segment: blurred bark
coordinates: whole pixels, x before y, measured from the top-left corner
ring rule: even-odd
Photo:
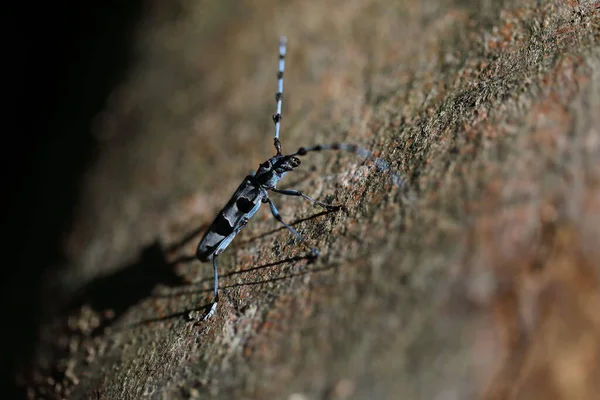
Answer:
[[[600,29],[598,3],[570,1],[536,2],[351,0],[325,3],[250,1],[238,2],[184,2],[176,14],[157,3],[138,32],[137,60],[124,84],[115,90],[96,125],[102,151],[88,174],[73,230],[64,246],[72,261],[67,275],[57,278],[71,299],[66,316],[57,316],[43,329],[37,366],[29,390],[45,398],[148,398],[426,399],[511,398],[593,399],[600,391],[599,247],[600,239]],[[202,226],[210,222],[244,176],[271,154],[278,35],[289,36],[282,134],[284,150],[295,150],[298,146],[343,141],[375,149],[408,181],[407,189],[391,186],[389,176],[349,154],[317,154],[303,159],[304,171],[282,184],[346,206],[346,211],[323,214],[303,200],[274,197],[283,215],[323,254],[314,264],[301,257],[306,251],[265,211],[258,214],[220,259],[222,296],[216,316],[205,322],[195,322],[211,299],[211,268],[192,259]]]

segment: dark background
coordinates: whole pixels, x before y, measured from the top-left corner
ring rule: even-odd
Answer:
[[[0,292],[4,323],[0,364],[2,369],[2,393],[13,395],[4,398],[22,397],[13,382],[17,367],[25,365],[32,354],[39,323],[44,316],[40,305],[47,300],[40,297],[40,283],[49,268],[57,268],[66,261],[61,251],[61,237],[69,227],[78,196],[80,179],[87,165],[93,162],[96,143],[91,133],[91,120],[103,107],[110,92],[124,77],[130,61],[133,32],[143,7],[142,1],[116,2],[102,2],[93,3],[56,2],[14,7],[5,14],[2,56],[5,72],[4,99],[9,104],[4,133],[4,157],[0,158],[5,197],[8,201],[5,211],[9,223],[4,225],[5,235],[9,237],[4,266],[0,271]],[[61,293],[55,293],[52,298],[59,298]]]

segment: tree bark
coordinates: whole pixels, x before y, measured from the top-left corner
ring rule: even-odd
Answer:
[[[49,319],[29,388],[43,398],[156,399],[204,398],[285,399],[493,399],[516,398],[593,399],[600,391],[600,255],[600,66],[598,2],[385,1],[249,2],[184,2],[176,14],[156,2],[137,31],[136,58],[124,83],[114,91],[95,125],[101,152],[87,174],[73,229],[65,243],[70,265],[57,280],[70,299],[65,312]],[[299,189],[315,198],[346,206],[342,211],[324,213],[302,199],[272,195],[282,215],[322,254],[316,261],[303,257],[307,252],[263,207],[219,259],[221,296],[216,316],[199,322],[212,298],[212,268],[192,257],[201,234],[247,173],[273,154],[271,116],[275,108],[278,35],[288,36],[281,140],[285,152],[320,143],[349,142],[370,148],[391,164],[392,171],[378,171],[373,164],[341,152],[310,154],[302,159],[302,173],[288,175],[279,187]],[[403,177],[407,186],[393,186],[390,178],[395,172]]]

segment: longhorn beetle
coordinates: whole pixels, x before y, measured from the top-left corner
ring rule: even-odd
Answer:
[[[282,36],[279,43],[279,50],[278,89],[275,95],[276,103],[276,112],[272,117],[275,124],[274,146],[277,154],[260,164],[257,170],[246,177],[242,182],[229,201],[219,213],[199,243],[197,249],[196,256],[202,263],[212,260],[213,270],[214,300],[204,320],[214,314],[219,299],[218,290],[218,277],[217,258],[227,247],[257,211],[263,203],[268,203],[271,211],[276,220],[282,224],[300,241],[310,249],[312,256],[318,257],[319,251],[307,244],[306,240],[292,227],[283,220],[274,204],[268,196],[269,191],[284,195],[301,197],[327,210],[338,210],[340,206],[327,204],[314,199],[299,191],[286,189],[277,189],[276,186],[285,175],[299,166],[301,162],[297,156],[303,156],[312,151],[329,150],[341,150],[354,153],[363,158],[371,158],[379,170],[389,170],[389,165],[385,160],[375,157],[372,152],[366,149],[352,144],[338,143],[299,148],[295,153],[283,155],[279,136],[281,119],[283,91],[283,76],[284,72],[287,38]],[[393,174],[392,178],[393,184],[400,185],[405,183],[400,176]]]

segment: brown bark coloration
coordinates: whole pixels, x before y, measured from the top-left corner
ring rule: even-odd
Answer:
[[[167,12],[160,1],[150,8],[137,32],[135,64],[95,123],[102,150],[87,174],[73,229],[64,245],[72,263],[59,281],[72,298],[67,317],[56,316],[43,331],[35,372],[25,384],[42,398],[153,399],[593,399],[600,391],[600,65],[600,12],[597,1],[414,1],[348,0],[328,2],[248,0],[236,2],[184,1],[178,13]],[[271,117],[275,104],[278,35],[288,36],[281,142],[285,151],[320,143],[349,142],[374,150],[408,181],[406,190],[391,185],[388,176],[350,154],[324,152],[303,157],[302,173],[288,176],[279,187],[296,188],[316,198],[346,205],[345,211],[324,213],[301,199],[272,195],[283,217],[322,253],[314,263],[304,257],[306,250],[262,208],[220,258],[221,302],[214,318],[197,322],[211,298],[212,267],[192,258],[200,235],[246,174],[273,154]]]

